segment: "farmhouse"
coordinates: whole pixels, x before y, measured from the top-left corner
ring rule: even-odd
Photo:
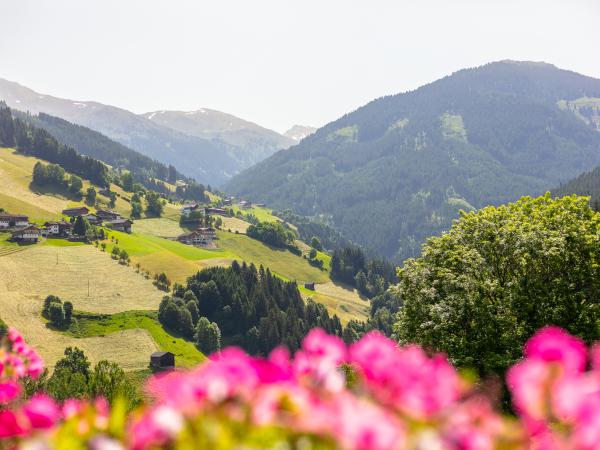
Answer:
[[[28,220],[28,216],[22,215],[15,215],[2,212],[0,214],[0,229],[3,229],[17,227],[25,227],[29,224]]]
[[[107,222],[106,225],[112,229],[116,231],[120,231],[128,233],[132,233],[131,232],[132,221],[131,221],[127,219],[118,219],[116,220],[112,220]]]
[[[169,352],[155,352],[151,354],[150,361],[150,366],[155,370],[160,370],[173,369],[175,366],[175,358],[173,353]]]
[[[95,225],[101,225],[103,221],[98,215],[90,213],[81,217],[85,218],[90,224]]]
[[[199,228],[189,233],[181,235],[177,238],[179,242],[189,245],[208,245],[212,243],[216,235],[216,230],[211,227],[209,228]]]
[[[184,204],[182,208],[181,207],[181,212],[182,216],[187,217],[189,217],[192,212],[198,210],[200,206],[198,203],[193,203],[189,204]]]
[[[96,216],[105,221],[111,221],[121,219],[121,215],[111,210],[98,209],[96,213]]]
[[[239,207],[242,209],[250,209],[252,205],[251,204],[250,202],[243,200],[239,202]]]
[[[219,208],[209,207],[211,208],[206,208],[206,212],[207,214],[211,214],[223,216],[227,217],[228,215],[227,211],[225,209]]]
[[[37,242],[41,234],[41,230],[33,225],[32,226],[28,226],[17,230],[12,233],[11,239],[16,242]]]
[[[69,217],[74,217],[87,215],[90,212],[88,208],[84,206],[84,207],[69,208],[62,211],[63,214]]]
[[[72,226],[70,223],[63,221],[59,222],[51,221],[44,224],[45,229],[41,232],[47,236],[64,237],[69,235],[71,231]]]

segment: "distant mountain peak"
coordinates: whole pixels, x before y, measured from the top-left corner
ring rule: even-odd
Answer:
[[[284,136],[294,140],[296,142],[300,141],[306,137],[314,133],[317,129],[316,127],[301,125],[296,124],[284,133]]]
[[[4,100],[11,108],[32,114],[45,113],[94,130],[128,147],[165,164],[173,164],[188,176],[196,177],[200,182],[220,185],[233,175],[280,150],[294,145],[296,141],[271,130],[229,114],[201,107],[193,111],[178,111],[160,110],[138,115],[124,109],[96,102],[60,98],[36,92],[18,83],[0,78],[0,100]]]

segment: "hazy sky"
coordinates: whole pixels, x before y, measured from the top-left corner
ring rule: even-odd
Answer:
[[[206,107],[228,112],[282,132],[295,123],[320,126],[375,98],[412,89],[464,67],[474,66],[499,59],[540,60],[600,78],[600,0],[297,0],[0,0],[0,77],[13,80],[44,93],[79,100],[95,100],[139,112],[161,109],[191,110]]]

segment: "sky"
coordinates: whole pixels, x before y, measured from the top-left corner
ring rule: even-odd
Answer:
[[[503,59],[544,61],[600,79],[599,43],[600,39],[600,0],[309,0],[0,0],[0,78],[16,81],[41,93],[82,101],[94,100],[140,113],[165,109],[190,111],[205,107],[227,112],[283,133],[294,124],[321,126],[378,97],[411,90],[460,69]]]

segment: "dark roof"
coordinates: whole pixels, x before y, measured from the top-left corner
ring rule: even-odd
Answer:
[[[15,214],[11,214],[3,212],[0,212],[0,219],[11,220],[9,219],[19,220],[17,219],[24,220],[28,220],[28,216],[24,215]]]
[[[168,354],[173,354],[170,352],[159,351],[151,354],[151,357],[161,357]]]
[[[96,215],[115,216],[120,216],[120,214],[114,211],[110,210],[98,209],[96,213]]]
[[[86,213],[90,211],[89,210],[87,207],[83,206],[84,207],[68,208],[63,210],[62,213],[68,215],[72,213],[76,214],[85,211]]]
[[[127,223],[132,224],[132,222],[128,219],[116,219],[107,222],[108,224],[117,225],[123,224],[123,225]]]
[[[20,228],[12,232],[12,235],[15,235],[20,234],[27,231],[34,231],[40,232],[40,229],[35,226],[31,225],[26,227]]]

